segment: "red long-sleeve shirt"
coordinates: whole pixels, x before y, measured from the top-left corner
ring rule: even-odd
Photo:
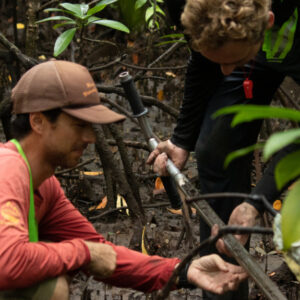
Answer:
[[[0,144],[0,267],[1,271],[0,282],[0,290],[28,287],[38,282],[81,268],[90,262],[90,254],[84,240],[111,244],[117,254],[117,266],[114,273],[106,282],[116,286],[132,288],[148,292],[159,289],[167,282],[179,260],[175,258],[171,259],[157,256],[148,256],[121,246],[117,246],[105,241],[104,237],[96,232],[92,225],[72,204],[66,197],[57,179],[53,176],[43,182],[35,192],[35,210],[39,231],[39,240],[46,240],[51,242],[44,242],[30,243],[28,233],[29,189],[29,173],[26,165],[13,143]]]

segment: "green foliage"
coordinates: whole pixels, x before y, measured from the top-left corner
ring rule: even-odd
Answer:
[[[284,250],[290,249],[292,243],[296,242],[300,240],[300,229],[299,206],[300,184],[298,180],[294,185],[292,190],[290,190],[284,202],[281,212],[281,226]]]
[[[288,183],[292,180],[296,178],[300,175],[300,151],[296,151],[292,153],[287,155],[278,162],[275,169],[275,179],[278,189],[282,188]],[[300,240],[300,235],[299,238]]]
[[[274,133],[267,141],[265,146],[264,149],[263,156],[264,160],[267,160],[275,153],[286,146],[287,146],[292,143],[295,143],[300,141],[300,129],[296,128],[298,129],[291,129],[287,131]]]
[[[227,155],[227,156],[224,163],[224,168],[227,168],[230,163],[235,159],[242,156],[246,155],[252,152],[257,149],[261,149],[264,145],[265,144],[256,144],[234,151]]]
[[[141,32],[146,26],[150,31],[156,28],[159,29],[160,27],[160,22],[165,15],[164,11],[161,8],[159,4],[163,3],[163,0],[119,0],[118,5],[123,21],[132,31]]]
[[[232,106],[223,108],[217,111],[212,117],[216,117],[225,114],[231,114],[235,113],[231,126],[233,127],[241,123],[249,122],[254,120],[266,118],[277,118],[300,122],[300,112],[296,110],[287,108],[283,108],[267,106],[259,105],[234,105]]]
[[[158,46],[174,43],[178,42],[181,43],[187,43],[187,42],[184,37],[184,34],[180,33],[173,33],[175,34],[171,34],[165,35],[160,37],[160,39],[166,39],[166,40],[161,42],[155,45]]]
[[[63,21],[63,23],[60,23],[53,26],[54,29],[61,27],[67,26],[71,25],[72,28],[67,30],[60,34],[55,43],[54,52],[54,56],[58,56],[66,49],[73,39],[78,29],[82,33],[84,28],[90,24],[96,24],[108,27],[128,33],[129,33],[129,29],[123,24],[117,21],[109,20],[100,18],[95,16],[95,15],[103,10],[106,6],[112,4],[118,0],[103,0],[99,2],[93,7],[90,9],[88,4],[82,3],[83,4],[61,3],[58,5],[64,9],[56,8],[51,8],[44,10],[47,12],[56,12],[63,13],[70,16],[69,17],[63,16],[54,16],[43,19],[36,22],[37,23],[52,21]]]

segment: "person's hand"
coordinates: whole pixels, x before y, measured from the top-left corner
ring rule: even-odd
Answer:
[[[179,147],[175,145],[169,140],[166,141],[162,142],[161,141],[158,145],[156,149],[151,152],[147,160],[147,164],[154,164],[154,171],[160,175],[161,176],[167,176],[169,175],[166,169],[166,163],[168,158],[172,161],[179,170],[181,170],[184,166],[187,160],[189,155],[189,151],[186,150]]]
[[[248,277],[247,273],[239,266],[234,265],[226,262],[217,254],[213,254],[211,255],[207,255],[193,261],[190,266],[187,273],[187,278],[189,282],[207,291],[212,292],[216,294],[221,294],[227,291],[236,289],[241,281],[244,280]]]
[[[87,267],[88,271],[99,278],[103,279],[108,277],[112,275],[116,267],[116,253],[112,247],[112,246],[106,244],[93,242],[85,241],[85,243],[89,249],[91,258],[91,260],[88,266]]]
[[[259,218],[259,213],[256,209],[255,207],[248,203],[244,202],[236,207],[232,212],[228,222],[228,225],[236,225],[241,226],[250,227],[254,226],[257,222]],[[216,247],[220,253],[224,253],[228,256],[232,256],[225,245],[224,241],[221,239],[219,239],[216,244]],[[249,235],[245,234],[243,235],[234,235],[237,240],[239,240],[242,245],[245,245],[249,237]],[[218,226],[215,224],[212,228],[212,235],[214,236],[217,234],[218,230]]]

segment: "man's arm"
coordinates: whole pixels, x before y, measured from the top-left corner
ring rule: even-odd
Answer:
[[[180,108],[180,112],[174,132],[171,138],[171,143],[188,151],[192,151],[196,143],[207,105],[218,84],[223,77],[219,65],[211,62],[205,58],[199,53],[192,51],[186,74],[184,92],[184,97],[183,102]]]
[[[251,193],[253,195],[263,195],[270,204],[270,206],[291,183],[290,181],[286,186],[279,190],[276,185],[274,174],[276,166],[280,160],[289,154],[300,149],[300,144],[291,144],[278,152],[273,158],[270,162],[265,171],[261,179],[254,188]],[[230,225],[237,225],[249,227],[254,226],[259,222],[260,216],[266,209],[262,201],[258,198],[256,199],[247,199],[241,204],[236,207],[231,214],[228,223]],[[226,255],[230,255],[222,239],[217,242],[217,247],[220,253],[225,253]],[[248,235],[236,235],[235,237],[244,245],[247,241],[249,237]],[[213,228],[212,233],[215,234],[218,228]]]

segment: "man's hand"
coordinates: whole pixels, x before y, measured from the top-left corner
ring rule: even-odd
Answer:
[[[169,175],[166,169],[166,163],[168,158],[172,161],[179,170],[181,170],[184,166],[188,158],[189,154],[190,153],[186,150],[176,146],[170,140],[166,140],[168,141],[160,142],[158,145],[156,149],[151,152],[147,160],[147,164],[153,164],[154,162],[154,171],[158,173],[159,175],[163,176],[167,176]]]
[[[91,259],[90,263],[87,267],[88,271],[99,278],[102,279],[106,278],[112,275],[116,267],[116,253],[113,248],[109,245],[101,243],[97,243],[93,242],[85,241],[85,243],[89,249],[91,257]]]
[[[193,261],[189,267],[187,275],[188,281],[203,289],[216,294],[221,294],[227,291],[236,289],[241,281],[248,277],[247,273],[239,266],[236,266],[225,262],[219,255],[213,254],[212,255],[204,256],[200,258]]]
[[[244,202],[236,207],[232,212],[228,222],[228,225],[237,225],[241,226],[250,227],[254,226],[257,222],[259,218],[259,213],[256,209],[255,207],[248,203]],[[228,256],[232,256],[226,247],[224,241],[221,239],[219,239],[216,244],[216,247],[220,253],[224,253]],[[239,240],[242,245],[245,245],[249,237],[249,235],[245,234],[243,235],[234,235],[237,240]],[[212,228],[212,234],[213,236],[217,234],[218,230],[218,226],[214,225]]]

